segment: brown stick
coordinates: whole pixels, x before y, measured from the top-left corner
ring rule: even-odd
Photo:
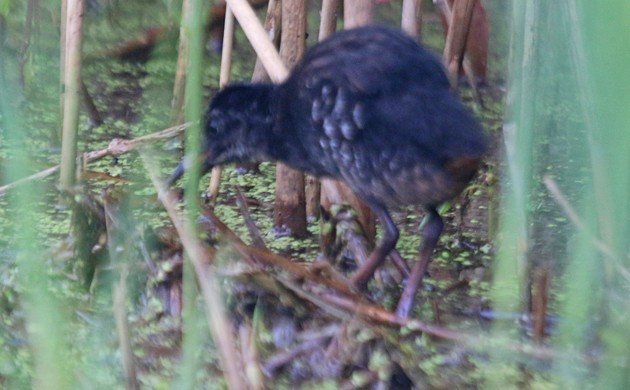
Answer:
[[[219,81],[219,87],[222,88],[229,83],[230,79],[232,64],[233,39],[234,37],[234,26],[235,22],[233,14],[229,6],[226,9],[224,29],[221,58],[221,63]]]
[[[67,6],[68,0],[61,0],[60,30],[60,55],[59,92],[59,112],[61,120],[63,121],[65,90],[64,86],[65,80],[66,44],[66,34],[67,12]],[[62,138],[62,126],[59,126],[58,130],[53,132],[56,137],[56,141],[60,143]]]
[[[61,162],[60,177],[60,188],[67,189],[72,186],[76,179],[77,139],[79,112],[79,104],[81,69],[81,55],[83,12],[83,0],[69,0],[67,9],[66,40],[66,51],[64,81],[64,101]]]
[[[535,271],[532,289],[532,305],[531,312],[533,327],[533,339],[536,344],[542,344],[546,333],[545,328],[548,309],[548,304],[550,280],[550,269],[546,266],[542,266]]]
[[[453,4],[443,57],[448,71],[449,78],[453,87],[457,88],[459,70],[463,59],[467,38],[470,28],[470,22],[472,18],[472,12],[476,0],[456,0]]]
[[[268,6],[264,24],[264,28],[273,44],[275,48],[279,48],[281,34],[282,12],[281,0],[270,0]],[[251,80],[253,82],[269,82],[270,79],[261,60],[257,56]]]
[[[147,154],[141,154],[150,177],[158,193],[158,199],[162,202],[180,237],[184,248],[194,268],[204,300],[208,325],[221,355],[221,364],[230,389],[247,389],[246,385],[241,374],[240,360],[230,322],[226,315],[225,310],[214,271],[206,264],[211,264],[217,251],[205,245],[198,239],[188,225],[184,224],[183,220],[176,210],[177,199],[173,193],[165,188],[163,183],[159,180],[156,165]]]
[[[276,267],[291,274],[294,279],[308,280],[316,284],[326,286],[338,292],[357,299],[361,296],[354,292],[350,285],[349,281],[338,277],[332,278],[319,275],[312,272],[306,267],[295,261],[283,257],[265,249],[261,249],[248,246],[211,211],[205,208],[202,212],[219,232],[232,244],[235,250],[243,256],[245,260],[256,266],[262,265]]]
[[[305,175],[305,190],[306,212],[307,217],[315,219],[319,217],[320,208],[321,190],[321,184],[319,180],[315,177],[311,175]]]
[[[82,156],[85,164],[105,157],[118,155],[132,151],[141,146],[160,140],[173,137],[181,133],[190,124],[184,124],[165,129],[161,131],[129,140],[125,140],[116,138],[111,141],[107,148],[86,153]],[[0,187],[0,197],[10,190],[18,186],[33,180],[45,178],[57,172],[61,166],[57,165],[46,169],[37,173]]]
[[[291,236],[302,238],[308,235],[306,215],[305,180],[304,173],[277,162],[276,169],[276,180],[274,214],[274,226],[281,229],[287,229]],[[293,66],[303,55],[305,48],[305,36],[306,14],[305,4],[303,0],[282,0],[282,32],[280,56],[288,66]]]
[[[273,82],[280,82],[287,78],[289,73],[287,68],[282,61],[278,52],[269,38],[260,22],[257,18],[251,6],[244,0],[226,0],[227,4],[232,10],[235,16],[264,66],[269,76]]]
[[[472,13],[469,32],[467,37],[463,63],[463,68],[468,78],[473,80],[477,84],[480,82],[485,82],[487,70],[488,47],[489,39],[488,21],[485,9],[483,5],[480,1],[475,1]],[[447,34],[452,17],[451,6],[455,0],[436,0],[436,5],[440,8],[441,17],[440,17],[444,30],[445,38]]]
[[[337,234],[342,237],[342,241],[344,241],[348,250],[353,254],[356,262],[359,266],[366,262],[371,249],[370,244],[367,240],[358,220],[356,214],[353,210],[346,207],[338,209],[333,216],[336,221],[336,226]]]
[[[318,40],[321,41],[331,35],[336,31],[336,27],[339,9],[339,0],[322,0],[322,7],[320,25]]]
[[[229,83],[230,79],[232,64],[232,56],[234,32],[234,16],[229,6],[226,6],[222,47],[219,83],[219,87],[223,88]],[[220,181],[223,168],[220,166],[212,168],[211,175],[211,179],[208,188],[208,194],[211,201],[216,200],[220,187]]]
[[[311,351],[316,348],[321,346],[321,344],[331,336],[326,336],[318,339],[313,339],[306,341],[291,349],[286,351],[283,351],[269,358],[263,368],[264,373],[268,376],[273,376],[277,370],[293,361],[299,356]]]
[[[416,38],[420,36],[421,26],[420,27],[421,10],[422,0],[403,0],[402,10],[401,25],[402,30],[411,36]]]
[[[262,249],[267,249],[265,242],[260,231],[256,225],[247,206],[246,200],[241,191],[240,187],[237,187],[237,198],[236,203],[240,210],[251,237],[253,246]]]
[[[344,29],[348,29],[361,26],[372,22],[374,15],[374,0],[344,0]]]

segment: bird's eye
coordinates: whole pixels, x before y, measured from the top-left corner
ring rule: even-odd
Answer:
[[[220,133],[226,126],[225,127],[225,122],[222,118],[215,116],[211,116],[208,121],[206,125],[206,132],[209,134],[215,135]]]
[[[220,132],[224,127],[224,120],[222,115],[220,111],[216,109],[211,110],[206,112],[205,118],[205,132],[208,134],[216,134]]]
[[[206,133],[209,135],[216,135],[218,132],[217,128],[213,126],[209,125],[208,125],[206,129]]]

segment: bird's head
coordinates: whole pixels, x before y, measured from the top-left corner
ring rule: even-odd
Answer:
[[[269,147],[272,132],[273,118],[271,104],[272,85],[252,84],[254,85],[235,85],[226,87],[213,98],[205,114],[201,154],[199,163],[202,164],[202,174],[206,173],[213,167],[233,163],[240,163],[262,161],[268,158],[267,151]],[[194,162],[185,157],[170,178],[168,184],[172,184],[181,177],[187,168]]]

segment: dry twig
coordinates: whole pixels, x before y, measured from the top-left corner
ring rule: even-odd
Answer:
[[[84,153],[83,160],[84,164],[101,159],[107,156],[117,156],[134,150],[149,143],[173,137],[181,133],[184,129],[188,127],[189,123],[184,124],[168,128],[158,132],[139,137],[134,139],[128,140],[116,138],[111,141],[107,148],[95,151]],[[58,171],[60,166],[56,165],[32,175],[0,187],[0,198],[9,190],[33,180],[42,179],[51,175]]]
[[[293,278],[302,281],[310,281],[319,286],[325,286],[345,295],[358,299],[360,296],[352,288],[348,280],[337,278],[331,278],[312,272],[306,267],[298,263],[267,250],[248,246],[211,211],[206,209],[202,211],[204,215],[223,236],[244,259],[249,263],[256,266],[262,265],[276,267],[281,270],[288,272]]]
[[[241,191],[240,187],[237,187],[237,194],[236,203],[240,210],[250,235],[252,239],[253,246],[262,249],[267,249],[265,242],[260,231],[256,225],[247,206],[247,203]]]
[[[147,154],[141,153],[150,177],[158,193],[158,197],[164,206],[180,237],[185,250],[194,268],[204,300],[209,329],[211,329],[212,335],[221,355],[221,363],[225,376],[230,388],[235,389],[245,389],[246,385],[242,376],[240,367],[242,367],[233,334],[230,320],[227,318],[218,287],[218,283],[214,271],[207,265],[212,263],[216,250],[203,244],[183,221],[176,209],[177,200],[173,193],[165,188],[163,183],[159,180],[156,166]]]

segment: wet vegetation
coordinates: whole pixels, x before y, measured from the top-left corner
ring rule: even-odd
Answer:
[[[492,149],[481,172],[460,197],[440,210],[446,225],[412,316],[415,320],[400,324],[386,314],[393,310],[401,290],[401,277],[391,265],[380,271],[364,299],[351,295],[334,296],[316,278],[336,282],[335,275],[355,269],[351,244],[362,239],[354,213],[343,207],[333,208],[330,216],[310,220],[306,240],[281,235],[273,225],[274,165],[266,162],[251,170],[231,166],[224,171],[217,201],[202,197],[198,231],[204,242],[216,250],[213,266],[238,346],[240,363],[251,387],[361,388],[576,387],[599,384],[607,388],[623,388],[627,381],[627,284],[629,216],[627,194],[627,135],[593,134],[592,123],[622,125],[585,108],[583,70],[564,41],[532,39],[527,31],[574,36],[582,30],[568,19],[572,7],[513,6],[507,2],[484,0],[491,22],[488,86],[482,90],[483,106],[476,103],[468,85],[459,90],[492,139]],[[33,181],[0,194],[0,387],[25,388],[55,383],[62,387],[225,388],[222,364],[203,313],[208,309],[200,295],[195,298],[195,310],[182,320],[184,260],[180,238],[160,201],[148,174],[146,154],[165,178],[182,157],[182,136],[151,143],[147,148],[91,161],[64,202],[57,188],[57,175]],[[78,149],[83,152],[105,149],[114,138],[134,139],[172,126],[171,102],[177,57],[180,2],[151,0],[125,1],[86,1],[82,79],[102,122],[98,125],[85,106],[81,109]],[[59,2],[35,2],[36,12],[26,39],[27,2],[0,1],[1,104],[0,131],[0,186],[60,163]],[[410,207],[393,213],[402,234],[397,248],[408,261],[417,257],[422,208]],[[251,78],[256,56],[238,27],[231,79],[245,82]],[[424,1],[423,42],[440,53],[444,44],[443,31],[435,7]],[[220,56],[209,46],[203,65],[203,97],[206,102],[218,89]],[[162,29],[145,58],[126,58],[117,50],[156,27]],[[279,266],[266,250],[251,252],[261,239],[265,247],[310,271],[306,277]],[[316,42],[320,3],[313,0],[309,7],[307,45]],[[379,5],[377,19],[391,25],[399,23],[400,3]],[[514,22],[509,85],[507,76],[510,17]],[[611,172],[615,185],[596,174],[613,165],[623,173]],[[195,356],[182,358],[182,342],[193,343]],[[183,321],[196,337],[193,341],[183,338]],[[611,83],[603,71],[592,76],[608,87]],[[613,205],[601,212],[592,205],[613,200]],[[506,92],[509,98],[508,123],[504,123]],[[530,64],[521,42],[530,42]],[[130,347],[132,362],[125,362],[125,348]],[[606,94],[593,87],[593,100]],[[516,14],[537,15],[537,23]],[[204,177],[199,188],[206,189],[210,177]],[[585,32],[597,30],[592,24],[584,23]],[[595,156],[609,150],[609,160]]]

